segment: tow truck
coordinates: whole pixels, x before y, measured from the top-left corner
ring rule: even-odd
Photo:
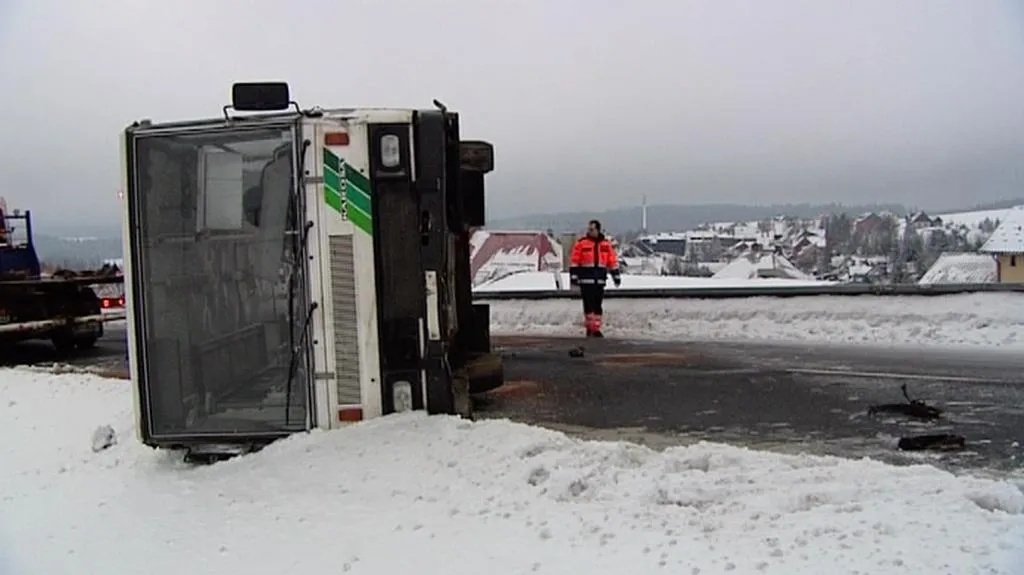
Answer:
[[[0,346],[35,339],[50,340],[60,354],[92,348],[103,334],[103,322],[125,318],[121,313],[104,314],[94,286],[119,284],[122,280],[115,266],[104,266],[95,270],[77,270],[59,269],[48,275],[43,275],[41,263],[34,246],[31,211],[8,210],[6,200],[0,197]]]
[[[490,349],[488,305],[472,303],[469,250],[470,231],[484,220],[484,175],[493,169],[493,146],[487,142],[460,140],[459,115],[438,102],[421,109],[299,107],[284,82],[236,83],[220,117],[161,123],[141,119],[123,133],[125,293],[129,356],[139,440],[153,447],[187,450],[186,457],[244,453],[287,435],[314,429],[334,429],[359,421],[408,410],[472,417],[470,395],[502,385],[501,358]]]

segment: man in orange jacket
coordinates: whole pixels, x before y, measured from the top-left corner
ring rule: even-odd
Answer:
[[[580,287],[583,303],[586,332],[587,337],[603,337],[602,328],[603,298],[608,276],[611,276],[616,287],[622,284],[617,255],[610,241],[604,237],[599,220],[590,220],[587,235],[579,239],[573,246],[570,261],[570,281],[572,285]]]

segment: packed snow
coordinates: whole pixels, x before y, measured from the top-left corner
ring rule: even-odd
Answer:
[[[1024,494],[1010,482],[955,476],[928,466],[897,467],[873,461],[773,454],[708,443],[656,452],[633,444],[585,442],[553,431],[502,421],[465,422],[454,418],[405,414],[361,423],[339,431],[304,434],[273,444],[261,452],[208,467],[189,468],[172,454],[152,451],[135,441],[131,426],[131,399],[127,383],[90,376],[7,369],[0,373],[4,433],[0,438],[0,572],[10,575],[296,573],[580,573],[605,574],[677,573],[840,574],[1018,574],[1024,558]]]
[[[897,345],[922,345],[1003,348],[1024,350],[1024,293],[982,293],[931,297],[819,296],[785,298],[701,299],[605,299],[604,304],[604,330],[607,336],[638,337],[671,340],[745,340]],[[581,334],[582,308],[578,299],[532,301],[512,300],[490,302],[492,334],[527,333],[561,335]]]
[[[706,278],[675,276],[623,275],[621,286],[617,289],[610,281],[607,290],[624,289],[644,289],[705,288],[774,287],[829,285],[835,282],[813,280],[802,280],[779,278],[767,278],[749,279],[745,277],[739,278]],[[566,290],[570,289],[569,273],[565,272],[521,272],[474,287],[474,292],[506,292],[525,291]]]

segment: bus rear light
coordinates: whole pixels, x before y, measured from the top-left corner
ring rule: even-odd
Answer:
[[[338,411],[338,421],[344,423],[353,423],[362,421],[363,417],[363,412],[361,407],[341,407]]]

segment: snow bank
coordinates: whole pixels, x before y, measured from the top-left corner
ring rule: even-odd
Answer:
[[[726,279],[718,278],[703,278],[679,276],[622,275],[621,289],[725,288],[746,287],[772,287],[827,285],[835,282],[812,280],[801,280],[778,278],[759,278],[755,279],[739,278]],[[536,291],[563,289],[570,289],[569,273],[564,272],[560,274],[553,272],[520,272],[486,283],[474,287],[474,292]],[[608,290],[618,289],[609,282]],[[562,287],[558,288],[556,283],[560,278]]]
[[[508,573],[754,573],[790,575],[832,573],[1012,573],[1010,566],[1023,559],[1024,495],[1010,483],[957,477],[928,466],[895,467],[876,462],[762,453],[708,443],[656,452],[633,444],[584,442],[550,431],[502,421],[464,422],[453,418],[407,415],[378,419],[335,432],[306,434],[272,445],[261,453],[208,467],[188,468],[170,455],[147,450],[130,437],[130,395],[125,383],[90,376],[52,375],[8,369],[0,371],[4,432],[0,437],[0,572],[13,575],[145,573],[149,575],[188,573]],[[121,435],[109,448],[94,453],[91,436],[108,424]]]
[[[996,347],[1024,349],[1024,294],[986,293],[930,297],[822,296],[786,298],[756,298],[709,300],[609,300],[604,301],[606,334],[610,336],[639,337],[675,340],[755,340]],[[583,308],[578,300],[543,300],[539,301],[490,301],[492,333],[525,333],[579,335]]]

